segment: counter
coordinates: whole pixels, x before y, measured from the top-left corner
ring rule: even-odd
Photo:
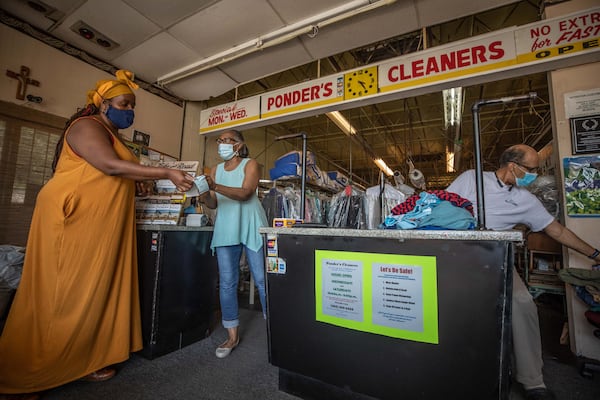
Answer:
[[[137,225],[138,263],[143,342],[144,347],[140,354],[150,359],[163,355],[203,339],[210,334],[218,306],[218,274],[216,258],[210,251],[213,227],[194,227],[167,225]]]
[[[266,237],[268,333],[269,361],[279,368],[279,390],[307,399],[435,399],[508,399],[510,355],[513,244],[524,239],[519,231],[436,231],[358,230],[300,227],[296,228],[263,228],[259,231]]]

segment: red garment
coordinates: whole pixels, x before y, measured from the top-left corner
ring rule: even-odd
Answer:
[[[464,208],[474,215],[473,206],[471,202],[455,193],[449,192],[445,190],[430,190],[426,192],[436,195],[440,200],[450,201],[454,205],[458,207]],[[419,194],[415,194],[396,206],[391,210],[391,214],[396,215],[400,215],[405,214],[413,210],[416,204],[417,200],[419,200],[420,196]]]

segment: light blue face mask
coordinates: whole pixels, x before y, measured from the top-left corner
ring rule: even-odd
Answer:
[[[534,182],[538,175],[537,173],[525,172],[525,175],[521,178],[519,178],[515,176],[516,180],[516,185],[520,187],[524,187],[528,186],[533,182]]]
[[[218,153],[221,158],[226,161],[231,159],[232,158],[233,158],[236,153],[234,150],[234,146],[235,145],[231,144],[222,143],[218,145]]]

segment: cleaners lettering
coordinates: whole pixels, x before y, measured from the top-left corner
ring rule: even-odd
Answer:
[[[405,81],[411,79],[424,77],[442,72],[447,72],[490,61],[500,59],[505,55],[505,51],[502,47],[502,41],[495,41],[486,46],[481,45],[449,52],[450,53],[432,56],[425,59],[421,59],[415,60],[408,64],[402,64],[391,67],[388,71],[388,81],[393,82]]]

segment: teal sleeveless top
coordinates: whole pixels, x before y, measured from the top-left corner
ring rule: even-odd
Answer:
[[[243,244],[253,251],[258,251],[263,244],[263,239],[258,230],[261,227],[266,227],[268,223],[265,212],[256,194],[246,201],[234,200],[217,193],[217,209],[211,248],[214,252],[215,247]],[[225,186],[241,188],[245,175],[245,167],[249,159],[245,158],[233,171],[224,170],[224,163],[219,164],[216,169],[215,178],[215,183]]]

